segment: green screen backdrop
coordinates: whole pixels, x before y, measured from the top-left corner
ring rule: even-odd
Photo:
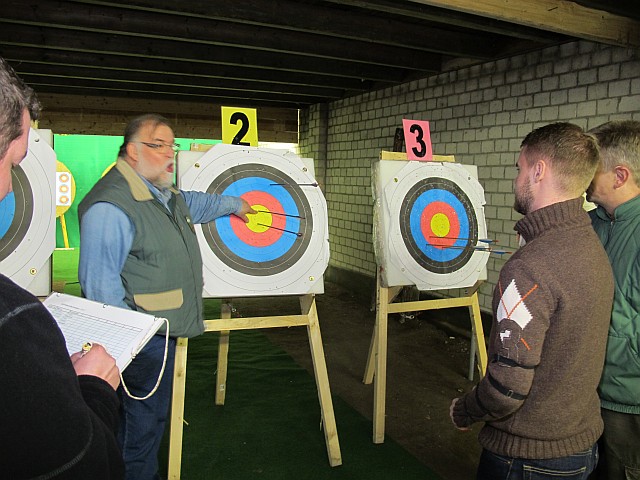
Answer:
[[[69,247],[74,248],[79,246],[79,225],[77,213],[77,208],[79,203],[104,173],[106,169],[116,161],[118,150],[123,140],[123,136],[68,135],[54,134],[54,150],[57,156],[57,160],[61,162],[70,170],[75,182],[76,190],[72,205],[64,214]],[[189,150],[192,143],[203,144],[219,144],[222,140],[175,138],[181,150]],[[59,217],[56,222],[56,247],[61,248],[65,247],[61,221]]]

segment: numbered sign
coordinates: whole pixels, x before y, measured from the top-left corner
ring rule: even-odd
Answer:
[[[430,137],[429,122],[403,119],[403,126],[407,157],[408,160],[431,161],[433,158],[432,146]]]
[[[222,130],[222,142],[228,144],[258,147],[257,117],[257,113],[256,109],[247,108],[227,107],[221,107]]]

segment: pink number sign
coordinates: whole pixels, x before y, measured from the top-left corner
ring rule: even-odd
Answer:
[[[405,141],[407,156],[407,160],[432,161],[433,157],[432,146],[430,136],[429,121],[422,121],[403,119],[403,126]]]

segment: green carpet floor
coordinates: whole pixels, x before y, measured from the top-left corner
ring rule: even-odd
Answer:
[[[337,467],[330,467],[320,420],[320,411],[314,378],[279,347],[272,344],[260,330],[231,332],[226,401],[223,407],[214,404],[218,333],[212,333],[190,340],[188,354],[185,409],[185,419],[181,478],[185,480],[212,479],[239,480],[259,478],[272,480],[307,479],[369,479],[438,480],[438,476],[388,437],[383,445],[372,444],[372,424],[334,394],[333,401],[343,464]],[[66,280],[65,293],[77,293],[77,251],[57,251],[54,255],[54,281]],[[219,300],[206,300],[205,315],[209,318],[219,317]],[[166,471],[169,435],[165,435],[160,456],[161,468]]]

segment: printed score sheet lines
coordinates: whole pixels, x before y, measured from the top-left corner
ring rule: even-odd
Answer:
[[[135,356],[146,344],[164,323],[164,319],[140,312],[107,305],[82,298],[59,293],[53,293],[44,301],[44,305],[55,319],[64,336],[67,348],[70,355],[81,350],[82,346],[87,342],[100,343],[116,359],[116,363],[120,370],[124,370]]]

